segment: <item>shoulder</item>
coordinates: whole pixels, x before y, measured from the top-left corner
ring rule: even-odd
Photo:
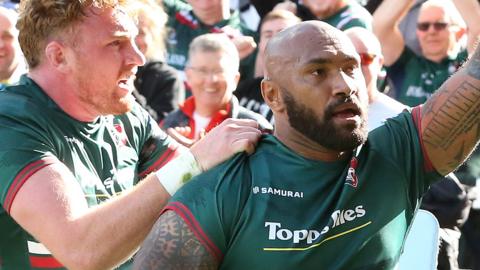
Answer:
[[[423,57],[418,55],[411,49],[407,46],[404,46],[403,50],[401,54],[397,60],[391,65],[386,67],[388,72],[388,70],[393,67],[395,68],[404,67],[402,68],[411,67],[415,67],[420,68],[419,65],[425,61]]]
[[[49,99],[45,95],[38,92],[40,90],[30,85],[22,85],[10,86],[0,92],[0,115],[1,121],[7,121],[12,124],[17,123],[21,125],[44,127],[53,124],[60,115],[64,116],[64,114],[58,113],[58,107]]]
[[[173,200],[176,201],[190,202],[195,204],[205,200],[210,200],[210,196],[213,194],[220,196],[223,194],[232,194],[232,192],[241,192],[241,190],[248,190],[251,183],[251,173],[248,164],[248,155],[245,153],[239,153],[228,160],[213,168],[198,175],[193,178],[186,184],[174,195]],[[191,195],[195,193],[195,197]]]

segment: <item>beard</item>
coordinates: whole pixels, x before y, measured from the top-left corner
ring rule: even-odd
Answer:
[[[123,97],[118,95],[115,88],[107,90],[100,91],[98,86],[89,83],[90,79],[84,78],[77,78],[77,84],[79,87],[79,99],[86,104],[87,104],[101,115],[120,115],[128,112],[132,109],[135,99],[131,93]]]
[[[355,125],[341,126],[335,125],[333,120],[334,110],[340,104],[352,102],[351,98],[343,99],[339,99],[333,103],[329,104],[325,109],[323,120],[317,117],[314,111],[297,102],[286,90],[282,89],[281,93],[285,102],[290,126],[311,140],[329,149],[340,151],[345,151],[352,150],[365,142],[368,134],[364,110],[361,113],[361,122],[359,126]]]

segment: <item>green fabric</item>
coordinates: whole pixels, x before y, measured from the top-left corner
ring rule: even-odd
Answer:
[[[7,87],[5,91],[0,91],[0,136],[3,142],[0,146],[0,196],[2,208],[0,208],[0,256],[3,265],[2,269],[29,269],[26,240],[35,241],[7,215],[16,191],[20,188],[23,181],[28,179],[29,175],[49,164],[61,162],[69,168],[82,188],[89,206],[95,206],[134,186],[144,174],[161,166],[156,161],[173,152],[168,149],[175,146],[141,107],[137,103],[131,112],[123,115],[99,117],[96,121],[91,123],[79,122],[63,112],[30,78],[23,77],[19,86]],[[151,151],[140,158],[140,154],[144,145],[151,143]]]
[[[323,20],[325,22],[341,30],[345,30],[354,27],[360,27],[365,28],[372,31],[372,21],[373,19],[370,13],[364,8],[360,5],[354,1],[350,1],[348,5],[332,16]]]
[[[254,37],[255,41],[258,41],[258,34],[250,30],[241,20],[238,11],[233,12],[229,18],[211,26],[203,24],[193,13],[190,5],[186,4],[179,0],[163,0],[164,6],[169,18],[167,24],[168,28],[167,45],[167,63],[180,71],[184,71],[188,58],[188,53],[189,45],[194,38],[203,34],[215,32],[219,32],[222,27],[228,26],[239,31],[244,35],[250,36]],[[256,52],[254,52],[240,62],[240,72],[242,75],[242,79],[253,78]]]
[[[416,106],[425,102],[462,64],[468,58],[468,52],[464,49],[457,54],[446,58],[439,63],[433,62],[421,56],[419,56],[406,46],[398,60],[391,66],[386,68],[388,76],[392,80],[397,100],[409,106]]]
[[[255,153],[249,156],[241,154],[210,171],[198,176],[177,192],[167,207],[182,216],[211,253],[221,261],[221,269],[391,269],[395,266],[404,243],[404,238],[420,200],[428,185],[441,177],[434,171],[426,172],[417,132],[411,116],[408,112],[390,120],[385,125],[370,133],[368,142],[363,146],[358,156],[358,166],[355,170],[358,180],[356,188],[350,185],[349,161],[325,162],[306,159],[293,152],[271,135],[263,137]]]

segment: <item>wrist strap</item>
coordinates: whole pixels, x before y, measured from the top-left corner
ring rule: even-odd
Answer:
[[[193,177],[201,173],[202,171],[198,163],[192,153],[188,150],[169,162],[155,173],[160,182],[171,196],[181,187]]]

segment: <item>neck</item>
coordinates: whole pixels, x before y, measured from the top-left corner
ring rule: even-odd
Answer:
[[[347,159],[351,155],[351,151],[338,151],[327,148],[311,140],[300,133],[289,125],[282,125],[279,120],[276,124],[274,134],[279,140],[296,153],[304,157],[309,159],[330,162]]]
[[[70,80],[55,71],[42,70],[41,68],[38,68],[29,72],[28,76],[37,83],[48,96],[67,114],[71,117],[79,121],[86,122],[93,122],[101,115],[79,99],[73,86]]]
[[[431,61],[436,63],[440,63],[446,56],[442,55],[425,55],[427,56],[423,56],[427,59]]]
[[[228,7],[228,5],[224,5],[221,7],[212,9],[204,10],[194,10],[195,15],[198,17],[201,22],[207,25],[214,25],[230,17],[230,11]]]

